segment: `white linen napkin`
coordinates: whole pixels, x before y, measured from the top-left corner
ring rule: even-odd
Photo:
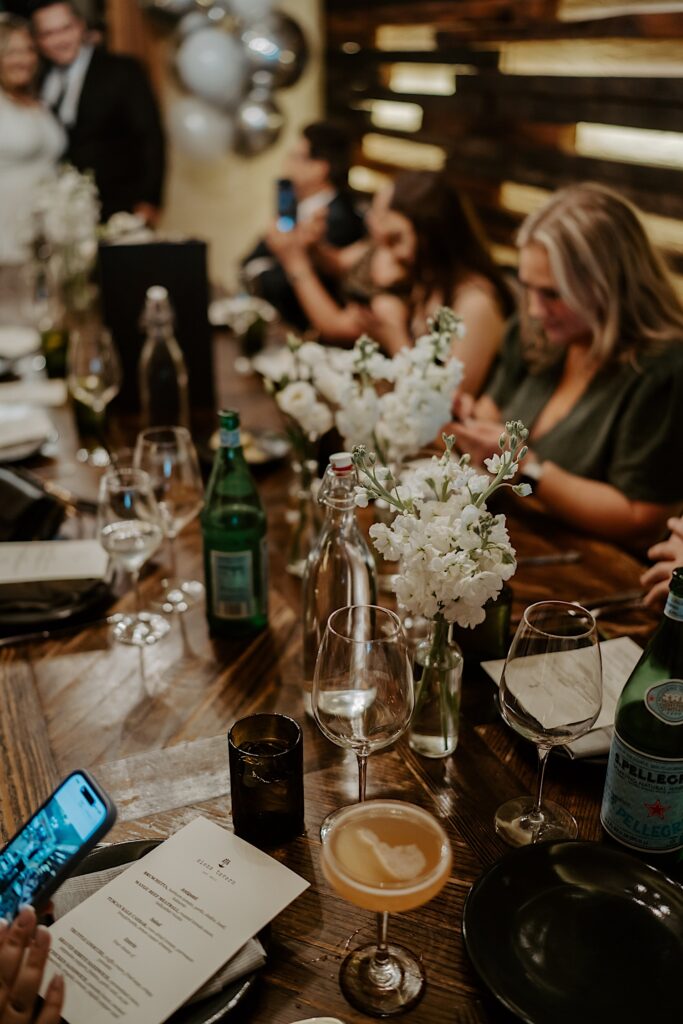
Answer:
[[[4,449],[14,448],[19,445],[34,443],[39,444],[49,439],[53,433],[53,426],[47,414],[41,408],[30,408],[26,406],[9,404],[3,408],[0,420],[0,458]]]
[[[603,699],[601,711],[592,729],[583,736],[562,747],[573,759],[600,756],[608,752],[611,743],[616,706],[623,687],[642,653],[642,649],[627,636],[600,642],[603,674]],[[585,702],[580,686],[576,684],[579,652],[567,652],[558,656],[558,673],[553,673],[552,691],[539,685],[533,674],[533,657],[525,659],[525,671],[514,681],[512,689],[518,697],[523,696],[525,705],[546,728],[572,720],[580,720],[582,706]],[[482,667],[499,686],[505,663],[505,660],[482,662]],[[561,673],[566,666],[566,677]]]
[[[66,383],[63,379],[26,379],[0,383],[0,403],[26,403],[40,406],[57,407],[64,405],[67,401],[68,393]]]
[[[252,938],[225,964],[189,999],[187,1003],[194,1003],[214,995],[234,981],[263,966],[266,961],[266,953],[258,938]],[[53,909],[55,920],[59,919],[128,868],[131,864],[123,864],[108,869],[70,878],[62,885],[52,897]]]
[[[35,352],[40,346],[40,334],[34,327],[5,325],[0,327],[0,357],[10,360],[14,360]]]

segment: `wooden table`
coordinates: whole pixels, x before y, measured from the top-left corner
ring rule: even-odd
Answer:
[[[274,922],[268,964],[250,1000],[229,1019],[237,1024],[284,1024],[313,1015],[336,1015],[349,1024],[371,1020],[348,1006],[337,988],[338,966],[348,947],[374,938],[373,915],[353,908],[330,890],[320,871],[318,827],[326,813],[357,798],[356,758],[327,742],[303,712],[301,693],[301,630],[300,583],[285,573],[288,471],[284,466],[259,477],[268,512],[271,572],[269,629],[250,643],[211,641],[201,606],[180,619],[161,643],[144,651],[111,644],[104,623],[65,638],[0,649],[0,825],[5,836],[13,831],[64,774],[75,768],[90,768],[118,803],[119,820],[109,838],[114,841],[167,836],[200,813],[230,828],[230,805],[226,732],[234,719],[260,711],[284,711],[303,723],[305,741],[306,834],[273,854],[308,880],[312,886]],[[429,981],[425,1000],[404,1019],[418,1024],[476,1024],[510,1019],[477,983],[460,938],[463,903],[474,880],[506,851],[493,830],[493,813],[503,800],[531,790],[535,774],[535,751],[503,725],[494,706],[493,685],[466,669],[459,748],[444,762],[422,760],[404,742],[369,759],[368,796],[406,799],[426,807],[444,823],[453,844],[453,873],[443,892],[426,907],[391,919],[390,936],[422,954]],[[591,597],[637,586],[640,565],[615,547],[564,531],[528,508],[523,519],[515,512],[510,519],[511,534],[520,556],[570,548],[582,552],[578,564],[520,568],[514,580],[514,618],[534,599]],[[600,838],[598,809],[605,767],[552,757],[545,792],[575,813],[582,838]],[[231,371],[230,348],[224,348],[220,384],[223,401],[240,408],[244,426],[259,427],[277,422],[274,406],[255,378],[240,378]],[[201,575],[200,534],[195,523],[181,535],[180,573]],[[605,627],[608,633],[647,638],[657,619],[639,611]],[[60,462],[41,471],[65,479],[70,453],[64,451]],[[159,567],[144,580],[143,594],[155,588],[162,573]]]

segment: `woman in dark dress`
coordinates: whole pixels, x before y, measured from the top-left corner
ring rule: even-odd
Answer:
[[[553,515],[592,534],[639,548],[660,536],[667,520],[683,505],[683,475],[680,471],[680,441],[683,434],[683,309],[665,265],[649,241],[635,209],[618,194],[595,184],[579,184],[559,191],[523,224],[517,241],[520,249],[519,276],[523,291],[521,318],[509,328],[496,373],[486,393],[476,404],[462,395],[455,405],[460,421],[454,425],[459,446],[479,462],[496,450],[503,421],[520,418],[529,430],[530,450],[522,468],[539,499]]]

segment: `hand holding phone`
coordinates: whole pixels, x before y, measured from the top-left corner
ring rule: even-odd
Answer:
[[[297,220],[297,200],[292,182],[288,179],[278,179],[277,184],[277,224],[278,230],[285,232],[290,231],[295,227]]]
[[[39,910],[83,858],[109,830],[116,820],[116,806],[86,771],[72,772],[56,789],[0,852],[0,916],[12,921],[23,904],[31,904]]]

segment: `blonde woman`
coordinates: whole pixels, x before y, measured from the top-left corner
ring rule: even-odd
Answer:
[[[529,453],[522,468],[546,509],[562,520],[589,533],[638,548],[660,537],[666,522],[683,505],[683,480],[678,453],[683,429],[683,309],[664,264],[651,245],[633,206],[617,194],[596,184],[580,184],[558,191],[547,204],[525,221],[519,233],[519,278],[523,291],[522,316],[508,331],[499,367],[486,394],[476,404],[461,400],[456,433],[459,445],[479,461],[496,451],[502,421],[521,418],[529,429]]]
[[[53,173],[66,142],[64,133],[50,112],[37,99],[35,86],[38,67],[38,56],[28,24],[20,18],[10,15],[0,15],[0,264],[16,264],[25,259],[33,192],[36,184]]]

